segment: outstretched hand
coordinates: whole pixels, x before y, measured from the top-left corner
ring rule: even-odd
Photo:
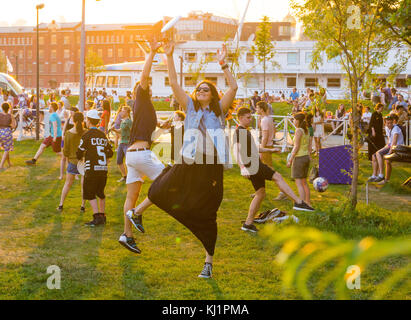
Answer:
[[[150,46],[151,52],[156,53],[157,53],[158,50],[161,46],[161,42],[158,42],[156,38],[154,38],[153,41],[150,42]]]
[[[175,43],[172,41],[167,42],[163,43],[163,48],[165,52],[166,55],[168,56],[172,56],[174,51]]]
[[[223,44],[222,47],[221,51],[219,50],[217,50],[217,58],[220,63],[224,63],[225,61],[226,55],[227,57],[227,48],[225,44]]]

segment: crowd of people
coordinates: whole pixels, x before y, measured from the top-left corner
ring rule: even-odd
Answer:
[[[81,202],[80,211],[85,212],[87,200],[92,208],[93,219],[85,225],[92,227],[106,224],[105,195],[110,157],[114,156],[112,141],[117,153],[116,163],[121,176],[118,182],[127,184],[127,192],[123,210],[124,220],[124,230],[117,241],[132,253],[141,253],[133,233],[133,227],[141,233],[145,233],[142,216],[150,206],[155,205],[173,217],[191,231],[203,244],[205,251],[205,263],[199,277],[210,279],[217,238],[217,213],[223,198],[223,187],[224,169],[230,169],[231,146],[227,143],[224,130],[227,119],[234,110],[238,121],[232,148],[242,176],[250,181],[255,191],[250,204],[247,217],[240,229],[249,232],[258,232],[254,222],[270,220],[270,212],[256,216],[266,195],[266,181],[274,181],[280,190],[277,200],[288,198],[294,202],[293,210],[313,211],[307,178],[313,153],[319,153],[327,122],[331,124],[332,130],[339,134],[338,126],[340,122],[351,117],[351,112],[341,103],[334,115],[326,109],[327,99],[325,90],[314,91],[309,88],[301,98],[295,87],[287,99],[282,93],[277,99],[266,94],[260,96],[257,91],[250,100],[250,108],[246,107],[244,101],[235,101],[238,86],[226,62],[227,50],[224,45],[216,55],[229,87],[225,93],[219,92],[214,84],[208,81],[200,81],[192,94],[187,94],[178,82],[173,58],[174,46],[172,42],[161,43],[154,40],[150,45],[151,51],[147,56],[141,78],[122,104],[115,90],[109,96],[105,90],[87,90],[87,101],[83,112],[70,104],[70,92],[63,90],[59,99],[52,92],[46,102],[42,92],[38,103],[34,94],[29,98],[24,94],[19,96],[17,105],[8,96],[6,91],[2,96],[0,118],[0,145],[4,151],[0,166],[3,171],[6,163],[11,166],[10,153],[13,149],[12,129],[16,124],[12,111],[14,106],[26,110],[28,116],[36,117],[37,102],[41,111],[48,108],[50,133],[42,142],[34,157],[25,162],[30,166],[37,165],[42,154],[49,146],[60,158],[60,178],[65,180],[57,210],[63,212],[65,200],[75,180],[79,178],[81,186]],[[361,119],[360,128],[366,136],[373,173],[369,181],[383,183],[389,182],[391,172],[391,161],[383,157],[392,153],[394,146],[404,144],[404,128],[408,122],[410,109],[401,96],[386,96],[385,102],[391,109],[389,116],[383,119],[382,112],[385,106],[381,101],[375,105],[375,112],[371,113],[369,107],[357,106]],[[292,149],[286,161],[298,190],[298,196],[273,165],[272,153],[281,151],[275,146],[276,128],[272,118],[273,110],[272,103],[277,101],[289,103],[295,129]],[[169,104],[175,110],[173,117],[164,122],[158,121],[154,106],[149,80],[154,57],[161,46],[166,54],[170,85],[174,94]],[[172,156],[173,164],[164,165],[152,150],[158,128],[171,130]],[[249,129],[253,120],[253,113],[258,114],[260,133],[259,145],[255,143]],[[146,178],[152,181],[147,197],[137,205],[142,186]],[[109,133],[114,135],[114,141],[109,140]],[[386,145],[384,134],[389,138]]]

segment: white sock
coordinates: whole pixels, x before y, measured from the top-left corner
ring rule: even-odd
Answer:
[[[379,174],[378,177],[383,178],[385,176],[383,174]]]

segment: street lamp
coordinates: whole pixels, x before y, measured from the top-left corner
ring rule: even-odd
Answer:
[[[39,10],[44,8],[44,4],[37,4],[36,7],[37,17],[36,32],[37,60],[37,82],[36,95],[37,99],[36,106],[36,140],[39,140],[40,129],[40,125],[39,116],[40,118],[39,103],[40,99],[39,98]]]
[[[81,32],[81,36],[80,67],[80,83],[79,104],[79,108],[82,113],[84,111],[85,99],[85,47],[86,43],[85,26],[85,0],[82,0],[82,15]],[[99,1],[101,0],[97,0],[95,1]]]

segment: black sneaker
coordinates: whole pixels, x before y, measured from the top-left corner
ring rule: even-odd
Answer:
[[[99,213],[96,214],[93,214],[93,220],[85,224],[87,226],[93,227],[104,224],[104,217],[103,219]]]
[[[202,271],[198,277],[207,279],[212,277],[212,264],[210,263],[205,263]]]
[[[294,210],[303,211],[312,212],[316,210],[310,206],[303,201],[302,202],[301,204],[294,203],[294,207],[293,208]]]
[[[258,230],[255,226],[254,224],[248,225],[244,223],[242,227],[241,226],[241,230],[245,231],[249,231],[254,233],[258,232]]]
[[[36,164],[36,160],[34,159],[30,160],[27,160],[25,163],[28,165],[35,165]]]
[[[137,230],[143,233],[145,233],[144,226],[143,228],[142,221],[142,215],[139,215],[135,214],[135,212],[133,208],[126,213],[126,215],[133,225]]]
[[[101,223],[105,225],[106,223],[106,215],[103,213],[101,213],[99,219],[100,217]]]
[[[255,223],[264,223],[269,220],[273,218],[278,214],[281,212],[278,208],[274,208],[276,209],[269,210],[262,213],[255,219],[254,220]]]
[[[137,246],[133,237],[128,237],[124,234],[122,234],[119,239],[119,243],[127,249],[135,253],[140,254],[141,252],[141,251]]]
[[[58,206],[57,211],[61,211],[59,212],[63,211],[63,206],[61,205],[62,206]]]
[[[377,178],[372,181],[373,182],[380,182],[384,180],[384,177],[378,176]]]

